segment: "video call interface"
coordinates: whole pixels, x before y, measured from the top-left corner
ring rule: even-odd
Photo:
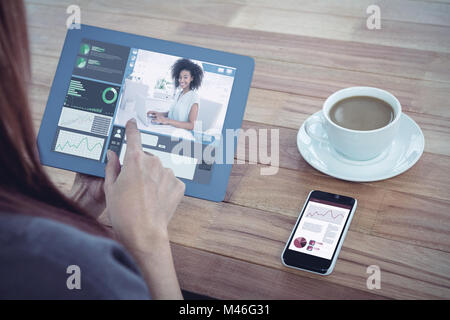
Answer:
[[[57,126],[56,133],[52,147],[53,151],[101,162],[106,162],[106,152],[109,148],[117,154],[122,164],[126,150],[126,140],[125,125],[129,119],[135,118],[141,134],[143,150],[159,157],[164,167],[171,168],[177,177],[205,184],[210,182],[212,165],[193,154],[172,152],[181,140],[192,145],[191,150],[203,149],[216,143],[222,131],[235,75],[236,68],[190,59],[188,60],[201,68],[203,75],[201,85],[182,101],[181,87],[176,87],[172,74],[172,66],[183,57],[170,55],[88,39],[82,39]],[[170,117],[175,114],[185,114],[192,102],[198,103],[198,114],[193,131],[155,121],[149,113],[150,111]]]

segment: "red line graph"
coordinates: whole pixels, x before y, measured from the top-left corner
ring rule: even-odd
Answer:
[[[335,215],[332,210],[328,210],[324,213],[320,213],[317,211],[312,212],[308,212],[306,216],[309,217],[319,216],[325,218],[329,213],[329,215],[333,220],[337,220],[339,217],[344,218],[344,214],[340,213]]]

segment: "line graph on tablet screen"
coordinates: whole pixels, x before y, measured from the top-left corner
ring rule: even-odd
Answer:
[[[79,134],[74,132],[64,131],[66,130],[60,130],[56,143],[55,147],[55,151],[59,152],[97,160],[99,160],[103,149],[104,139],[86,135]]]
[[[60,118],[58,124],[61,127],[63,127],[91,133],[105,136],[108,134],[112,118],[105,116],[70,108],[64,107],[63,106]]]

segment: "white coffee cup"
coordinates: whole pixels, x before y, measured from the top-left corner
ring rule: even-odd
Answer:
[[[377,88],[369,87],[350,87],[336,92],[329,96],[324,103],[322,111],[319,115],[308,118],[305,124],[305,132],[312,138],[318,140],[323,143],[327,143],[340,153],[346,157],[353,160],[369,160],[378,156],[390,146],[396,135],[400,124],[401,111],[401,105],[397,98],[388,92]],[[394,119],[390,123],[383,127],[373,130],[361,131],[363,130],[354,130],[342,127],[331,121],[329,114],[330,109],[339,101],[354,96],[365,96],[377,98],[382,100],[389,104],[394,110]],[[316,130],[312,130],[312,125],[317,125]]]

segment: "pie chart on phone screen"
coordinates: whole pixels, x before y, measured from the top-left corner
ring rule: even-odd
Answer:
[[[307,243],[307,240],[306,239],[302,237],[299,237],[294,240],[294,245],[299,248],[303,248]]]

